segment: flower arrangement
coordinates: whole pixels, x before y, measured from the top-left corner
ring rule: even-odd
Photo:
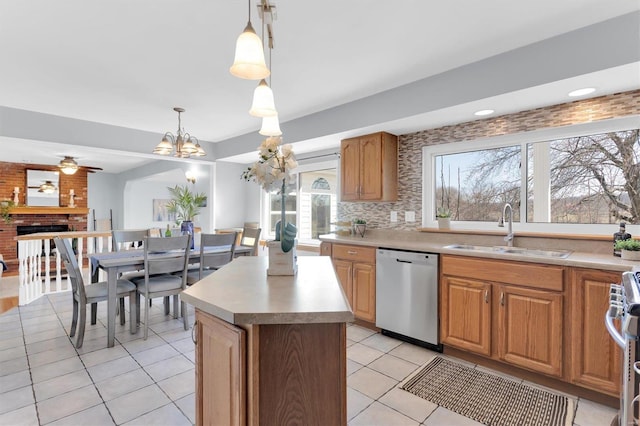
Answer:
[[[285,212],[285,207],[286,187],[292,180],[291,170],[297,167],[297,162],[290,144],[282,145],[282,137],[269,137],[263,141],[258,148],[259,152],[259,160],[242,173],[242,178],[248,181],[253,181],[259,184],[266,192],[278,191],[281,196],[281,219],[276,226],[276,240],[281,242],[281,247],[284,252],[288,252],[292,249],[297,231],[295,225],[290,223],[286,223]]]

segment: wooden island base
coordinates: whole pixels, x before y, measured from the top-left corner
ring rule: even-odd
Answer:
[[[346,324],[339,323],[233,325],[197,309],[196,314],[197,343],[196,348],[196,421],[197,425],[279,425],[294,424],[317,425],[346,425],[347,419],[346,404]]]

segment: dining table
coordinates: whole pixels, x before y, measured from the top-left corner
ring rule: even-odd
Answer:
[[[116,286],[118,277],[123,273],[127,272],[138,271],[144,269],[144,249],[135,249],[113,252],[94,253],[89,258],[91,266],[91,282],[98,282],[99,270],[104,270],[107,275],[108,290],[107,307],[108,314],[107,317],[108,324],[107,325],[107,347],[113,347],[115,340],[115,324],[117,300]],[[204,248],[206,253],[222,253],[230,251],[230,246],[213,246]],[[189,263],[197,263],[200,258],[200,248],[196,247],[190,251],[189,258]],[[248,247],[236,246],[235,253],[242,255],[250,255],[254,247]],[[170,255],[166,253],[150,253],[155,259]],[[130,321],[135,321],[135,319],[130,319]]]

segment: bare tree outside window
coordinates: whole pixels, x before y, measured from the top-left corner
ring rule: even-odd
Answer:
[[[519,213],[517,207],[520,201],[520,167],[521,149],[519,145],[506,147],[438,156],[436,158],[436,174],[439,178],[435,193],[437,205],[443,205],[452,211],[452,220],[463,221],[498,221],[501,215],[504,204],[509,201],[514,207],[514,220],[519,220]],[[452,174],[456,180],[452,185]]]
[[[623,221],[632,224],[640,224],[640,129],[574,137],[526,144],[503,147],[436,156],[435,199],[438,205],[443,204],[451,209],[455,221],[495,221],[500,217],[504,203],[509,202],[514,208],[514,220],[519,221],[521,189],[526,184],[527,204],[527,222],[605,224]],[[526,181],[522,182],[521,165],[527,166]]]

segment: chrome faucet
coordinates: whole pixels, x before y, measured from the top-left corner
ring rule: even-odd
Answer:
[[[498,226],[500,227],[504,227],[504,221],[507,215],[507,209],[509,214],[508,219],[508,232],[504,239],[507,243],[507,247],[512,247],[514,238],[513,227],[513,212],[512,207],[509,203],[505,203],[502,216],[499,221]]]

